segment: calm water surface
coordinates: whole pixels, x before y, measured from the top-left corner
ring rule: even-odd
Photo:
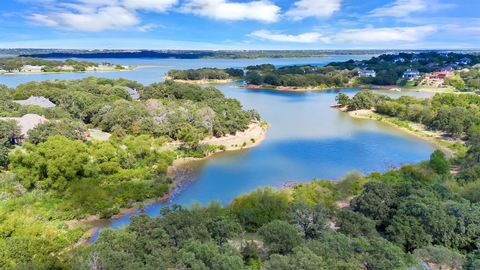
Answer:
[[[192,163],[186,166],[179,177],[185,182],[176,192],[169,203],[185,204],[200,203],[205,204],[211,201],[227,203],[238,195],[267,185],[278,187],[287,182],[309,181],[313,179],[326,179],[337,180],[349,172],[356,171],[364,173],[375,171],[383,171],[408,163],[414,163],[427,159],[433,149],[431,145],[419,139],[380,123],[370,120],[354,119],[330,107],[339,91],[352,95],[358,90],[349,89],[302,93],[279,92],[271,90],[250,90],[229,85],[217,86],[229,97],[239,99],[246,109],[256,109],[271,126],[264,142],[253,149],[218,154],[207,160]],[[0,82],[12,86],[31,80],[62,79],[76,79],[93,75],[111,78],[125,77],[147,84],[162,80],[164,73],[171,68],[228,67],[241,67],[252,64],[271,63],[276,65],[305,64],[323,65],[332,61],[344,61],[352,58],[347,56],[332,56],[323,58],[271,59],[239,60],[176,60],[104,59],[98,60],[124,64],[157,66],[128,72],[94,73],[67,73],[61,74],[0,76]],[[135,213],[101,224],[106,227],[118,228],[128,224],[130,217]],[[159,203],[146,206],[145,212],[152,216],[158,215],[159,209],[166,204]],[[427,97],[429,93],[405,93],[412,95]],[[398,97],[401,93],[388,93]],[[365,56],[356,58],[369,58]]]

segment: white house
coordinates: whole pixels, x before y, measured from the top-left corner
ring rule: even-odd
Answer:
[[[376,73],[375,70],[365,69],[360,69],[359,72],[359,76],[364,77],[376,77]]]
[[[414,80],[420,78],[420,74],[418,70],[411,69],[407,69],[409,70],[405,71],[402,77],[404,79]]]

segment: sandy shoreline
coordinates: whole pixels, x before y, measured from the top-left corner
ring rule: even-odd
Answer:
[[[459,141],[458,140],[452,141],[445,139],[445,135],[440,132],[435,132],[427,130],[423,125],[419,124],[408,124],[408,127],[404,127],[397,124],[388,120],[391,118],[376,113],[372,110],[366,110],[346,111],[344,108],[339,109],[343,111],[353,118],[361,119],[365,119],[378,121],[387,124],[403,131],[420,139],[424,140],[443,152],[449,157],[451,158],[457,155],[457,153],[446,145],[444,144],[453,144]]]
[[[250,124],[247,130],[238,132],[234,135],[229,135],[218,138],[209,138],[205,139],[200,143],[216,146],[223,146],[225,150],[220,150],[210,153],[206,156],[201,158],[181,158],[174,160],[167,170],[167,177],[174,178],[178,172],[179,168],[191,162],[205,160],[220,152],[231,151],[235,151],[252,148],[262,143],[266,136],[268,129],[268,124],[265,122],[255,122]],[[98,215],[92,215],[86,218],[79,220],[66,221],[67,225],[72,228],[78,226],[84,226],[88,227],[84,237],[78,242],[85,243],[99,230],[98,223],[104,220],[113,220],[121,218],[136,211],[140,210],[147,205],[159,202],[164,202],[169,200],[180,183],[177,181],[173,181],[168,193],[159,198],[148,199],[141,202],[135,202],[133,207],[120,209],[120,212],[107,219],[103,219]]]
[[[235,151],[247,149],[252,148],[262,143],[266,136],[268,129],[268,124],[264,122],[256,122],[251,124],[250,124],[247,130],[238,132],[234,135],[229,135],[218,138],[214,137],[202,140],[201,144],[204,144],[214,146],[222,146],[225,150],[219,150],[210,153],[206,156],[201,158],[193,158],[191,157],[176,159],[168,169],[167,175],[171,177],[175,176],[178,168],[190,162],[195,161],[204,160],[218,153],[228,151]]]

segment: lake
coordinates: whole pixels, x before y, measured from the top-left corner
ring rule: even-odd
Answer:
[[[272,90],[253,90],[233,87],[234,84],[216,86],[228,96],[240,100],[246,109],[256,109],[264,119],[271,125],[266,138],[262,144],[252,149],[217,154],[207,160],[194,162],[185,167],[178,177],[182,179],[182,186],[175,191],[170,202],[185,205],[196,203],[206,204],[211,201],[227,203],[240,194],[265,186],[280,187],[286,183],[307,181],[318,179],[339,180],[347,173],[355,171],[366,174],[375,171],[384,171],[409,163],[416,163],[428,158],[434,148],[429,143],[386,125],[372,120],[355,119],[328,106],[335,103],[335,97],[340,91],[352,95],[359,90],[348,89],[300,93],[280,92]],[[77,79],[92,75],[113,78],[123,77],[147,84],[163,80],[164,73],[172,68],[179,69],[209,67],[242,67],[254,64],[271,63],[277,65],[309,64],[324,65],[332,61],[344,61],[352,58],[357,59],[369,58],[370,56],[330,56],[322,58],[261,59],[224,60],[219,59],[205,60],[201,59],[189,60],[167,59],[102,59],[96,60],[120,64],[154,66],[129,72],[48,74],[42,75],[0,75],[0,83],[13,86],[32,80],[61,79]],[[139,211],[115,220],[102,222],[101,226],[115,228],[127,225],[131,216]],[[146,206],[145,212],[152,216],[158,215],[163,202]],[[428,93],[411,93],[385,92],[390,95],[395,96],[406,94],[424,97],[432,96]]]

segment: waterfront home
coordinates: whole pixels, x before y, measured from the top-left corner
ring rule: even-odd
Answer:
[[[364,77],[376,77],[376,72],[375,70],[365,69],[360,69],[359,72],[359,76]]]
[[[48,99],[42,96],[38,97],[34,96],[32,96],[25,100],[15,100],[14,102],[23,106],[33,105],[42,107],[43,108],[52,108],[56,106],[55,104]]]
[[[452,72],[447,71],[445,72],[435,72],[426,74],[426,77],[430,79],[444,79],[452,76],[455,74]]]
[[[412,80],[416,80],[416,79],[420,78],[420,72],[417,70],[411,69],[407,69],[409,70],[405,71],[402,77],[404,79]]]
[[[17,122],[17,124],[20,128],[20,136],[17,138],[13,138],[13,143],[17,144],[21,144],[24,139],[28,137],[28,132],[33,129],[40,124],[44,123],[48,121],[45,117],[35,114],[25,114],[24,116],[20,117],[4,117],[0,118],[0,121],[7,121],[12,120]]]
[[[26,65],[24,65],[20,70],[20,72],[30,72],[28,73],[42,72],[42,70],[43,66]]]

